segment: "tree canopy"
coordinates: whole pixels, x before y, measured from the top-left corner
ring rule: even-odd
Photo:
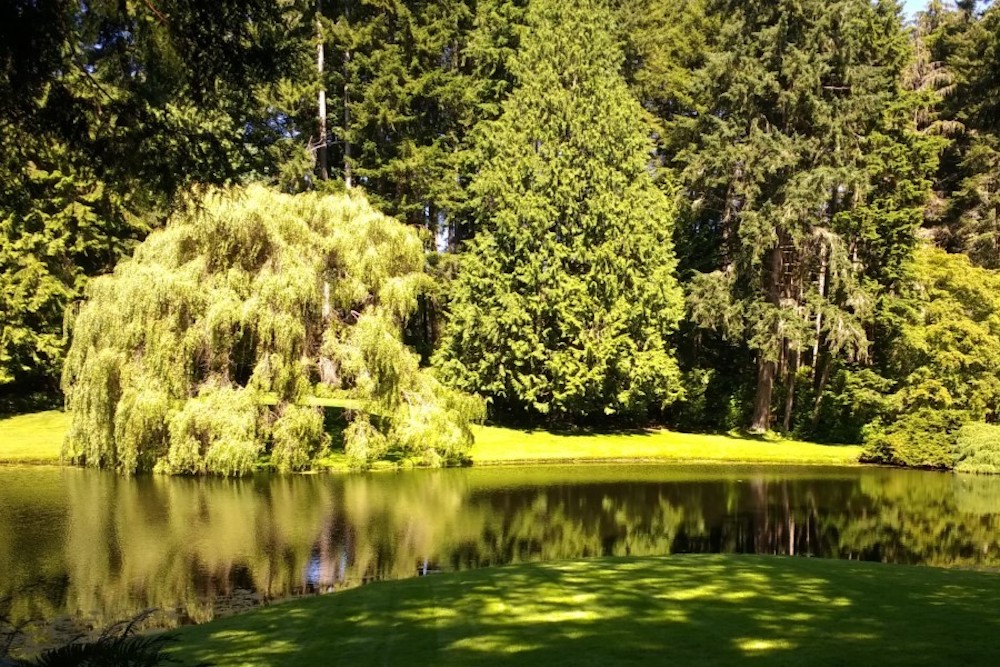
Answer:
[[[303,403],[337,385],[365,403],[345,433],[357,464],[381,457],[459,460],[475,406],[437,383],[484,398],[493,421],[581,426],[662,425],[683,429],[779,431],[807,439],[868,444],[894,463],[951,466],[962,426],[1000,421],[994,402],[991,326],[967,300],[1000,271],[1000,6],[993,2],[931,0],[913,17],[891,0],[279,0],[13,0],[0,6],[0,413],[67,402],[101,428],[76,430],[69,452],[75,460],[122,469],[245,471],[263,461],[289,470],[306,466],[323,448],[321,414]],[[405,249],[370,238],[323,259],[342,218],[363,200],[405,225]],[[165,225],[201,231],[211,214],[226,221],[189,256]],[[328,274],[356,264],[370,241],[386,264],[384,286],[368,274]],[[252,253],[232,265],[249,286],[225,285],[214,245]],[[268,201],[312,231],[292,240],[277,219],[250,223]],[[946,435],[936,453],[898,454],[923,431]],[[370,299],[338,305],[339,291],[356,278]],[[216,455],[208,456],[211,432],[228,434]],[[310,207],[329,207],[330,222],[314,223]],[[192,274],[195,254],[205,262],[203,281]],[[97,314],[102,300],[120,314]],[[250,287],[277,290],[252,297]]]
[[[483,393],[498,412],[523,418],[588,419],[638,415],[673,402],[681,395],[679,371],[668,341],[682,314],[682,297],[676,278],[672,240],[673,205],[650,171],[652,147],[645,115],[621,76],[622,54],[604,26],[610,17],[600,3],[537,1],[528,8],[528,32],[512,66],[516,83],[499,119],[484,130],[482,151],[486,158],[471,187],[477,206],[477,236],[468,246],[452,296],[449,321],[439,356],[443,376],[458,388]]]
[[[414,231],[372,209],[362,196],[283,195],[259,186],[207,192],[188,200],[161,231],[154,232],[113,274],[94,280],[73,326],[73,344],[67,356],[64,385],[73,419],[64,454],[78,463],[130,472],[152,469],[175,473],[246,474],[268,453],[271,466],[284,470],[305,469],[329,444],[321,412],[299,404],[320,383],[345,389],[363,406],[345,431],[347,454],[362,464],[392,451],[430,464],[460,459],[470,444],[469,420],[477,415],[477,401],[440,387],[402,342],[402,327],[426,283],[421,242]]]

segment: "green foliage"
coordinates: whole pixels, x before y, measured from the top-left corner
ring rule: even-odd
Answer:
[[[982,423],[970,423],[965,425],[957,432],[957,454],[955,468],[956,472],[983,474],[1000,474],[1000,426]]]
[[[949,469],[954,465],[957,433],[967,419],[967,415],[961,411],[921,409],[904,415],[886,426],[876,423],[869,426],[865,435],[865,444],[861,457],[863,462],[923,468]]]
[[[528,8],[529,29],[513,67],[517,86],[504,104],[502,118],[484,129],[482,151],[486,159],[471,188],[478,204],[478,236],[469,244],[452,297],[450,318],[438,358],[443,377],[458,388],[487,395],[496,414],[568,420],[642,416],[677,399],[682,393],[679,371],[668,340],[681,317],[681,294],[674,277],[675,263],[670,237],[674,207],[651,177],[648,131],[640,105],[633,99],[620,75],[621,54],[605,28],[610,16],[597,2],[539,2]]]
[[[73,326],[73,343],[66,361],[64,384],[72,419],[64,453],[73,462],[131,473],[152,468],[167,473],[240,475],[250,472],[268,446],[273,466],[283,470],[302,469],[324,449],[327,441],[318,412],[296,406],[319,381],[348,389],[379,422],[379,437],[390,435],[387,446],[374,450],[362,443],[366,461],[389,448],[404,455],[416,454],[429,463],[455,461],[472,442],[467,423],[476,416],[476,400],[453,396],[418,365],[418,357],[402,343],[402,328],[426,283],[421,243],[415,233],[372,209],[362,196],[282,195],[259,186],[208,192],[187,202],[162,230],[151,235],[112,275],[95,280]],[[354,435],[366,441],[373,438],[360,424],[346,433],[349,452]],[[420,439],[392,433],[408,434],[418,428]]]
[[[714,331],[710,345],[739,345],[752,354],[757,377],[749,378],[754,396],[751,429],[761,431],[771,428],[774,397],[784,398],[785,428],[800,424],[815,432],[821,429],[819,403],[795,402],[804,379],[819,396],[840,367],[861,365],[877,358],[870,332],[879,315],[881,297],[897,288],[915,242],[940,140],[920,133],[912,120],[927,104],[925,97],[905,87],[902,78],[912,55],[895,4],[852,0],[800,2],[709,2],[708,16],[721,22],[707,40],[708,51],[690,86],[690,105],[665,117],[671,143],[685,147],[674,159],[687,193],[678,232],[683,274],[689,274],[688,305],[691,322],[703,331]],[[696,343],[688,366],[700,368],[726,355],[702,352]]]
[[[822,427],[821,431],[808,424],[797,423],[795,427],[827,442],[858,443],[863,441],[865,426],[892,414],[893,404],[891,396],[896,384],[892,379],[884,377],[870,368],[842,368],[836,373],[819,398],[818,422]],[[816,401],[815,390],[806,382],[799,382],[802,393],[798,400],[807,404]]]
[[[123,447],[142,448],[156,461],[155,471],[176,474],[202,474],[207,472],[228,476],[239,476],[252,471],[263,448],[262,438],[257,434],[258,407],[252,392],[226,386],[205,385],[199,389],[198,395],[185,401],[182,408],[170,419],[168,446],[165,458],[150,441],[134,441],[115,439],[119,449],[117,460],[122,472],[136,471],[135,459],[123,456],[120,451]],[[86,462],[88,457],[85,452],[72,458]]]
[[[889,354],[888,367],[896,383],[894,391],[887,394],[883,418],[887,425],[873,424],[866,436],[866,459],[890,464],[950,468],[955,462],[956,433],[965,422],[993,421],[1000,417],[1000,276],[991,271],[974,266],[967,256],[924,247],[918,252],[913,266],[912,293],[891,304],[901,321],[900,332]]]
[[[226,183],[252,173],[269,178],[284,162],[305,151],[278,120],[285,112],[268,101],[282,81],[309,72],[309,45],[298,38],[301,9],[293,2],[226,0],[204,3],[176,0],[81,1],[7,2],[0,10],[0,302],[0,401],[7,403],[40,390],[55,394],[67,341],[63,327],[65,312],[82,295],[88,278],[109,272],[163,217],[177,191],[195,183]]]
[[[673,0],[669,2],[654,0],[614,0],[609,3],[614,8],[624,52],[624,75],[637,99],[660,122],[668,121],[676,115],[684,114],[697,107],[696,90],[697,72],[705,63],[710,51],[710,42],[719,32],[721,15],[708,10],[708,3],[703,0]],[[669,144],[677,137],[660,127],[657,133],[662,142]]]
[[[947,92],[937,109],[940,120],[935,126],[950,138],[937,179],[937,190],[943,195],[940,205],[931,210],[931,220],[940,225],[936,231],[939,238],[950,250],[965,252],[979,265],[991,268],[1000,268],[1000,180],[997,176],[1000,163],[1000,55],[1000,7],[995,4],[984,9],[981,15],[975,11],[975,3],[961,3],[952,7],[936,0],[919,17],[918,26],[930,60],[934,62],[933,74]]]
[[[384,457],[389,449],[388,442],[384,434],[373,425],[367,415],[359,415],[352,420],[344,433],[345,449],[350,465],[355,468],[363,468],[368,466],[373,462]]]
[[[963,255],[927,248],[918,252],[913,275],[916,293],[912,301],[900,303],[895,307],[905,309],[903,330],[891,353],[892,369],[901,382],[894,399],[897,409],[903,412],[922,409],[966,411],[973,420],[992,420],[1000,418],[1000,283],[1000,277],[993,272],[976,267]]]
[[[332,175],[340,175],[363,189],[379,208],[405,222],[427,229],[427,244],[455,242],[468,231],[468,185],[473,128],[482,120],[494,118],[509,82],[506,61],[517,39],[516,30],[525,0],[438,0],[434,2],[393,1],[374,3],[351,1],[318,3],[325,48],[327,113],[333,140],[328,147]]]
[[[324,431],[324,419],[321,409],[288,405],[272,426],[273,442],[271,454],[271,465],[283,472],[303,470],[309,468],[313,460],[323,456],[330,443],[330,436]]]

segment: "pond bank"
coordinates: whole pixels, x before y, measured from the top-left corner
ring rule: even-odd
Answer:
[[[473,465],[537,465],[549,463],[590,462],[712,462],[841,465],[857,464],[861,449],[857,446],[832,446],[798,441],[763,438],[758,439],[725,435],[687,434],[663,430],[654,430],[631,433],[561,434],[540,431],[527,431],[491,426],[480,426],[475,428],[476,442],[472,451]],[[0,464],[58,464],[62,441],[70,419],[64,412],[48,411],[0,419]],[[344,463],[337,460],[336,469]]]
[[[335,654],[340,664],[473,665],[554,665],[685,664],[727,665],[751,659],[756,664],[842,665],[879,663],[884,665],[993,664],[1000,662],[1000,647],[993,630],[1000,621],[1000,574],[801,558],[712,555],[595,559],[493,568],[372,584],[343,592],[276,604],[262,609],[181,630],[173,654],[189,663],[206,662],[216,665],[287,665],[326,664]]]

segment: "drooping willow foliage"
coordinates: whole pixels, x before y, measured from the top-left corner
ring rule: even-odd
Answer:
[[[305,469],[330,443],[321,411],[301,405],[320,382],[347,390],[362,406],[344,433],[348,456],[359,466],[390,453],[433,465],[460,459],[473,441],[468,424],[483,412],[479,401],[441,387],[403,342],[401,330],[427,283],[421,242],[414,231],[374,210],[361,195],[283,195],[260,186],[209,191],[187,200],[162,231],[154,233],[113,274],[93,281],[75,322],[63,380],[72,420],[63,455],[77,463],[129,473],[152,469],[169,473],[242,475],[266,458],[279,470]]]

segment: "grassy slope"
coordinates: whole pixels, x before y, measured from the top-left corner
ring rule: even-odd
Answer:
[[[0,418],[0,463],[54,464],[59,462],[63,439],[69,424],[68,414],[59,411],[47,411],[4,418]]]
[[[499,464],[538,461],[580,461],[649,460],[832,464],[855,464],[860,454],[860,446],[830,446],[798,441],[742,438],[725,435],[688,434],[659,430],[630,434],[565,435],[539,431],[523,431],[494,427],[476,428],[476,442],[472,451],[473,461],[479,464]]]
[[[475,428],[476,442],[472,451],[473,462],[482,465],[553,462],[642,460],[681,461],[828,464],[851,464],[857,461],[861,448],[854,446],[829,446],[797,441],[742,438],[724,435],[685,434],[663,430],[624,434],[565,435],[539,431],[522,431],[498,427],[484,426]],[[68,424],[68,415],[57,410],[0,419],[0,463],[58,463],[62,441]],[[346,469],[346,458],[341,454],[335,454],[322,463],[325,467]],[[315,404],[342,407],[344,402],[327,399],[314,399]]]
[[[488,569],[376,584],[335,594],[298,600],[182,630],[174,652],[189,664],[204,660],[216,665],[542,665],[546,667],[671,664],[726,665],[741,663],[776,665],[891,665],[1000,664],[1000,643],[995,638],[1000,619],[1000,574],[812,559],[733,556],[675,556],[662,558],[604,559]]]

